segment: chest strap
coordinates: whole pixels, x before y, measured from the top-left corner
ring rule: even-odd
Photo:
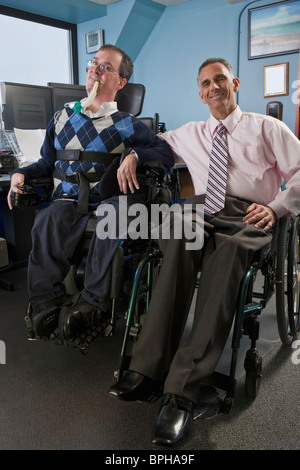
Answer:
[[[66,174],[56,168],[53,173],[53,178],[68,182],[68,183],[75,184],[79,185],[78,195],[78,199],[77,212],[80,214],[85,214],[88,212],[89,200],[90,183],[100,181],[102,177],[105,172],[79,173]]]
[[[110,164],[115,157],[121,157],[122,153],[107,153],[88,151],[84,151],[72,149],[66,150],[56,150],[57,160],[75,161],[92,162],[99,163]]]
[[[85,214],[88,212],[89,202],[90,183],[100,181],[105,171],[101,172],[81,173],[66,174],[58,169],[54,169],[53,177],[70,183],[79,185],[78,199],[77,212],[80,214]],[[75,161],[99,163],[103,163],[107,165],[111,164],[116,157],[121,157],[122,153],[109,153],[86,151],[71,149],[66,150],[57,150],[57,160],[70,161]]]

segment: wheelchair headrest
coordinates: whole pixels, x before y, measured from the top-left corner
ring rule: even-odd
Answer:
[[[144,85],[140,84],[131,83],[127,83],[122,89],[117,92],[115,100],[116,100],[119,111],[127,112],[136,116],[140,115],[142,111],[145,93],[145,89]]]

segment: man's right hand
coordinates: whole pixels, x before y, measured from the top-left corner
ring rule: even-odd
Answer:
[[[13,208],[11,201],[11,193],[12,191],[16,192],[21,193],[21,191],[17,186],[24,182],[25,178],[23,174],[19,173],[14,173],[11,177],[11,182],[10,189],[8,193],[7,199],[8,205],[10,210],[14,209]]]

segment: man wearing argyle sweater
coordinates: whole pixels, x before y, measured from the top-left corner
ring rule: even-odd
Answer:
[[[70,268],[70,261],[84,232],[92,210],[105,202],[113,205],[118,215],[120,199],[125,199],[128,207],[131,203],[145,203],[145,193],[139,186],[136,176],[136,167],[146,161],[155,160],[160,161],[169,169],[173,164],[173,156],[169,145],[156,136],[147,126],[130,114],[118,111],[115,96],[118,90],[124,87],[132,73],[133,67],[130,58],[122,51],[114,46],[104,45],[97,53],[87,71],[86,87],[89,99],[80,103],[66,105],[62,111],[57,112],[49,124],[41,151],[41,159],[29,166],[15,171],[11,179],[11,187],[8,197],[8,203],[11,209],[10,191],[21,191],[16,187],[29,179],[50,176],[54,176],[54,203],[37,214],[32,233],[32,248],[28,263],[28,286],[33,334],[38,338],[49,337],[55,328],[59,327],[65,339],[72,338],[85,328],[101,317],[101,312],[106,310],[110,286],[110,264],[121,239],[110,239],[100,240],[94,233],[87,257],[84,287],[79,298],[73,299],[66,295],[63,281]],[[108,167],[115,166],[115,184],[112,184],[110,194],[101,191],[101,180]],[[120,154],[126,149],[130,149],[129,154],[118,167],[114,164],[119,160],[98,159],[95,152]],[[87,197],[81,197],[86,188]],[[95,83],[99,84],[95,93]]]

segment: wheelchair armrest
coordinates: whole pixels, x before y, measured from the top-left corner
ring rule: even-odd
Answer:
[[[137,175],[142,173],[143,174],[151,174],[156,177],[162,182],[164,178],[167,172],[168,172],[166,168],[162,163],[162,162],[154,160],[150,160],[145,162],[141,165],[137,167]],[[131,149],[127,148],[122,154],[119,164],[120,164],[120,166],[124,159],[129,153]]]
[[[137,167],[137,175],[141,174],[150,175],[154,176],[160,183],[164,180],[166,173],[167,175],[167,170],[165,166],[159,161],[147,161],[142,164],[142,165]]]
[[[42,177],[38,178],[35,178],[28,181],[28,185],[34,187],[53,187],[53,178],[51,177]]]

